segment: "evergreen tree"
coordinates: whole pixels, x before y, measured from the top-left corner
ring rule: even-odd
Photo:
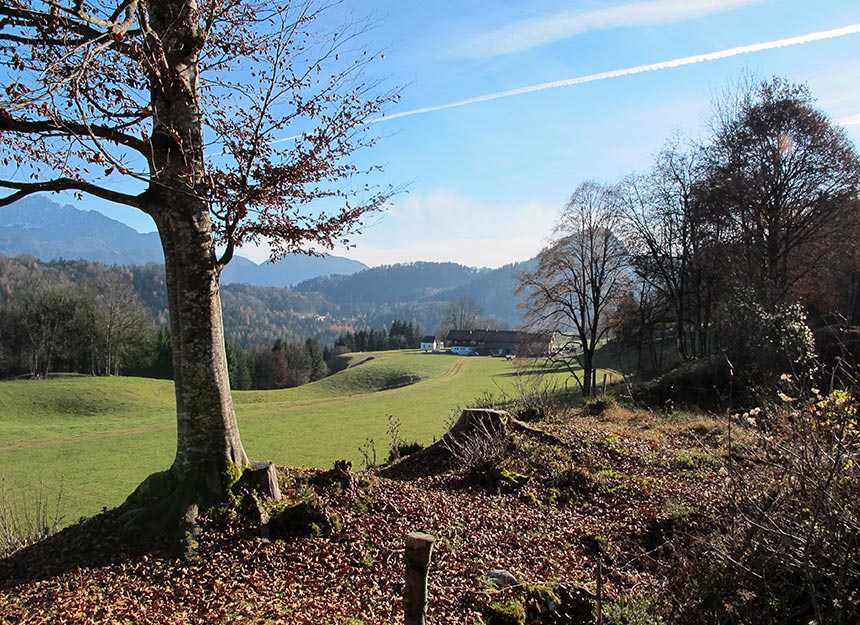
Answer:
[[[170,333],[167,324],[160,327],[156,336],[154,357],[151,369],[151,376],[158,379],[167,379],[172,380],[174,377],[173,360]]]
[[[225,339],[225,345],[231,388],[235,390],[248,390],[252,388],[252,377],[247,353],[238,346],[233,344],[229,339]]]
[[[285,387],[289,388],[301,386],[311,381],[311,376],[312,366],[311,357],[304,344],[290,341],[283,344],[283,350],[286,367],[286,372]]]
[[[311,365],[310,370],[310,380],[315,381],[324,378],[328,373],[328,369],[324,352],[321,349],[319,341],[314,338],[308,338],[305,342],[305,348],[309,356]]]

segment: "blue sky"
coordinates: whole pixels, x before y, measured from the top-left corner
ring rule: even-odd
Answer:
[[[453,261],[472,266],[494,267],[533,257],[548,241],[554,220],[573,190],[585,179],[613,183],[626,174],[647,168],[666,140],[677,131],[695,138],[704,137],[712,103],[720,91],[737,82],[744,72],[766,78],[776,74],[809,86],[820,108],[845,129],[855,144],[860,144],[860,3],[855,0],[674,0],[564,2],[560,0],[345,0],[330,13],[329,20],[372,15],[376,25],[366,37],[370,50],[385,49],[385,59],[370,69],[389,86],[404,85],[402,98],[373,129],[385,137],[361,159],[384,165],[385,179],[408,186],[408,192],[397,196],[384,214],[372,217],[353,249],[334,252],[373,265],[422,260]],[[85,202],[145,232],[155,228],[145,215]],[[238,252],[261,261],[266,251],[245,249]],[[625,72],[647,65],[650,71]],[[525,93],[505,93],[530,87]]]

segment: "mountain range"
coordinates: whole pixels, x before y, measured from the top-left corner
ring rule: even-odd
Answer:
[[[494,269],[474,269],[454,263],[417,262],[368,268],[359,262],[344,258],[291,256],[277,263],[258,264],[236,255],[221,276],[225,328],[232,341],[247,346],[270,342],[277,338],[300,338],[315,336],[330,343],[341,331],[387,327],[396,319],[415,322],[428,333],[437,331],[451,302],[464,296],[474,299],[485,315],[511,328],[520,325],[515,292],[515,274],[534,267],[534,260]],[[0,253],[11,258],[23,254],[35,257],[77,283],[121,265],[129,267],[136,289],[157,320],[167,319],[160,243],[156,233],[141,234],[126,225],[98,213],[65,206],[34,196],[0,209]],[[14,288],[8,285],[9,294],[27,284],[24,267],[7,261],[5,270],[22,272]]]
[[[163,256],[158,233],[140,233],[128,226],[93,210],[81,210],[71,205],[60,205],[42,196],[33,195],[23,199],[9,206],[0,208],[0,253],[11,257],[24,254],[46,261],[60,258],[89,260],[110,265],[144,265],[150,263],[163,264]],[[330,274],[349,274],[364,270],[367,266],[357,261],[336,256],[318,257],[290,256],[277,263],[258,264],[243,256],[236,255],[220,277],[223,284],[246,283],[274,287],[289,287],[309,279]]]

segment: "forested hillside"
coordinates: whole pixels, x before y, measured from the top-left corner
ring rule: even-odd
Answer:
[[[408,301],[421,299],[456,288],[474,281],[478,277],[490,272],[490,270],[469,268],[455,263],[414,262],[406,264],[386,265],[366,270],[352,276],[338,275],[318,278],[306,281],[297,286],[296,290],[304,292],[320,292],[334,300],[378,304],[394,301]]]
[[[363,318],[371,325],[377,325],[377,321],[395,318],[416,318],[421,326],[431,330],[439,326],[450,302],[463,297],[471,298],[480,305],[483,315],[511,327],[519,325],[520,321],[516,306],[518,300],[514,293],[516,274],[531,266],[533,260],[504,266],[498,269],[475,269],[452,263],[418,262],[372,268],[349,276],[337,275],[313,279],[299,284],[295,290],[304,293],[316,292],[325,296],[341,314]]]
[[[386,328],[395,320],[412,321],[430,334],[440,328],[452,301],[467,295],[480,305],[483,316],[512,327],[518,325],[512,278],[524,264],[507,266],[498,270],[477,270],[450,263],[413,263],[371,269],[349,276],[334,276],[306,281],[294,289],[264,287],[248,284],[229,284],[222,287],[226,336],[235,345],[246,348],[273,344],[277,339],[302,340],[312,337],[329,346],[344,332]],[[166,291],[163,267],[157,264],[116,266],[79,260],[59,260],[44,262],[29,256],[10,258],[0,255],[0,309],[20,303],[36,292],[63,291],[79,295],[102,290],[111,280],[130,284],[154,327],[163,326],[167,321]]]

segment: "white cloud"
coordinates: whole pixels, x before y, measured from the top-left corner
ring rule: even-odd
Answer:
[[[837,121],[838,124],[844,126],[849,126],[860,125],[860,113],[852,115]]]
[[[420,261],[453,262],[472,267],[498,267],[534,257],[548,243],[560,206],[551,206],[535,202],[511,203],[488,203],[469,198],[447,189],[439,189],[426,193],[411,194],[390,207],[377,221],[366,226],[361,235],[352,237],[353,247],[348,249],[336,248],[331,254],[351,258],[372,266]],[[258,263],[267,261],[270,249],[264,245],[246,245],[235,252]]]
[[[593,31],[632,26],[670,24],[725,11],[758,2],[763,0],[650,0],[587,10],[564,11],[519,21],[492,32],[474,38],[466,47],[469,56],[489,57],[523,51]]]
[[[494,239],[443,238],[431,241],[415,241],[383,247],[378,245],[359,243],[356,248],[341,252],[335,251],[337,255],[344,255],[370,266],[413,262],[418,261],[441,262],[454,262],[470,267],[485,267],[496,268],[533,257],[541,250],[541,245],[534,240],[524,238]]]
[[[354,239],[356,247],[347,251],[336,251],[371,265],[418,261],[455,262],[474,267],[497,267],[533,257],[546,245],[560,207],[531,202],[515,203],[492,203],[475,200],[446,189],[439,189],[423,194],[412,194],[390,208],[382,222],[376,226],[364,229],[364,234]]]
[[[371,266],[419,261],[454,262],[473,267],[497,267],[532,258],[547,244],[560,207],[531,202],[515,203],[488,203],[469,198],[447,189],[437,189],[427,193],[416,193],[405,196],[361,230],[363,234],[351,237],[354,246],[348,249],[336,248],[330,254],[352,258]],[[248,244],[236,250],[236,254],[258,263],[268,261],[270,250],[267,245]]]
[[[253,261],[258,264],[264,263],[269,259],[271,251],[267,245],[253,244],[247,244],[235,250],[235,254]],[[223,250],[219,250],[220,254]]]

